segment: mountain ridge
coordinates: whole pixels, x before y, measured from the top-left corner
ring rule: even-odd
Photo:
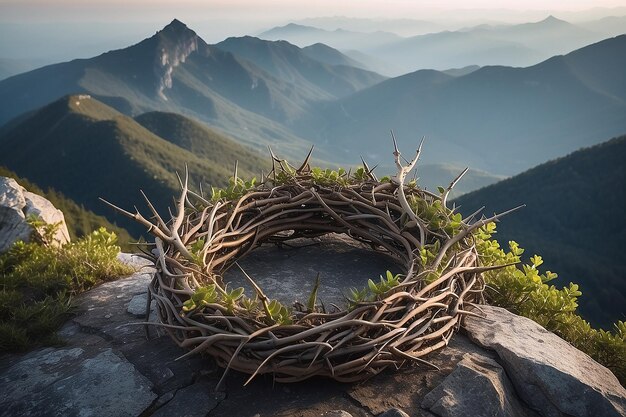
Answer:
[[[306,86],[315,93],[315,98],[322,99],[339,98],[375,84],[386,78],[372,72],[345,65],[331,65],[312,58],[302,49],[286,41],[269,41],[249,36],[243,37],[231,37],[215,45],[218,48],[248,60],[277,78],[301,86]],[[349,62],[349,57],[342,56],[345,62]],[[338,51],[333,50],[337,54],[342,54]]]
[[[555,158],[584,146],[588,146],[626,131],[626,34],[593,44],[563,56],[554,57],[532,67],[518,68],[499,66],[488,66],[455,78],[434,70],[423,70],[387,80],[334,102],[319,104],[317,112],[302,120],[302,129],[315,136],[317,142],[332,143],[338,155],[347,155],[350,149],[365,148],[372,162],[386,164],[388,127],[392,126],[402,144],[408,141],[417,142],[416,135],[427,137],[423,157],[429,162],[450,162],[504,175],[513,175],[549,159]]]
[[[179,21],[175,20],[156,34],[124,49],[114,50],[93,58],[76,60],[44,67],[0,81],[0,125],[21,114],[45,105],[66,94],[85,93],[104,101],[130,116],[153,110],[170,111],[186,114],[220,128],[244,143],[261,148],[279,141],[286,143],[285,149],[293,155],[304,155],[310,146],[307,141],[295,135],[288,127],[290,120],[305,112],[311,98],[307,92],[297,86],[275,78],[252,63],[207,44],[192,31]]]
[[[525,249],[524,260],[537,253],[544,258],[543,270],[553,270],[561,276],[553,283],[561,287],[571,281],[579,284],[584,295],[591,294],[580,298],[580,310],[584,318],[607,329],[614,321],[626,319],[626,283],[623,279],[623,272],[626,265],[621,249],[626,241],[626,220],[622,214],[623,208],[626,203],[626,166],[623,161],[626,154],[626,136],[621,136],[591,147],[580,149],[567,155],[540,165],[513,177],[461,196],[453,201],[466,216],[484,205],[486,214],[503,211],[525,203],[525,208],[504,218],[498,224],[496,238],[504,248],[509,240],[515,240]]]
[[[97,214],[103,215],[137,236],[144,231],[137,223],[119,216],[99,201],[100,196],[127,209],[134,206],[140,196],[139,189],[143,189],[161,212],[165,212],[171,198],[179,193],[179,183],[175,173],[189,170],[191,182],[197,188],[200,182],[217,186],[226,185],[233,171],[236,155],[243,154],[247,159],[240,168],[241,175],[246,177],[259,176],[260,170],[268,164],[250,151],[216,133],[219,138],[218,149],[229,149],[218,158],[206,159],[156,135],[132,119],[86,95],[64,97],[40,109],[0,136],[0,164],[27,178],[42,187],[52,187]],[[203,145],[205,149],[217,141],[206,136],[207,143]]]

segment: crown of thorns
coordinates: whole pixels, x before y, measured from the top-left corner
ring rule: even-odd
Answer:
[[[482,303],[484,284],[480,273],[495,267],[481,267],[472,232],[508,213],[476,219],[478,212],[464,218],[446,205],[450,192],[467,170],[454,179],[447,188],[440,187],[436,193],[421,189],[414,181],[405,182],[420,156],[421,142],[413,161],[403,161],[394,137],[395,177],[378,179],[364,160],[362,167],[350,172],[310,168],[311,150],[298,169],[271,153],[272,171],[258,183],[238,179],[236,167],[229,187],[213,190],[211,198],[189,190],[187,174],[181,182],[182,192],[170,221],[165,221],[146,197],[152,216],[148,220],[137,211],[133,213],[116,208],[147,227],[154,238],[154,248],[149,256],[154,261],[156,272],[149,286],[149,300],[156,300],[159,323],[179,346],[190,350],[182,357],[203,352],[210,355],[227,371],[233,369],[249,374],[248,382],[258,374],[272,373],[277,381],[293,382],[320,375],[347,382],[363,380],[388,368],[414,363],[433,366],[423,357],[446,346],[466,315],[474,314],[467,307]],[[392,257],[403,270],[402,276],[389,273],[378,282],[369,279],[362,289],[350,289],[345,308],[334,306],[329,312],[317,302],[317,281],[306,306],[298,302],[290,308],[267,296],[250,275],[243,271],[255,293],[246,295],[243,288],[229,289],[221,275],[261,243],[324,235],[330,233],[344,234]]]

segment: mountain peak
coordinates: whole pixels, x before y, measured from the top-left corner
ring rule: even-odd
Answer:
[[[159,32],[160,33],[164,34],[169,37],[173,37],[178,38],[182,37],[184,38],[195,37],[197,36],[195,32],[187,27],[187,25],[177,19],[174,19]]]
[[[162,99],[168,100],[163,91],[172,87],[172,80],[171,76],[172,72],[180,63],[184,63],[188,56],[199,49],[199,45],[204,45],[204,43],[194,31],[190,29],[183,23],[177,19],[173,19],[171,23],[166,26],[153,37],[157,39],[159,44],[154,71],[158,78],[158,85],[157,92]]]
[[[182,29],[187,28],[186,24],[175,18],[167,25],[166,25],[164,29],[169,29],[167,28],[174,29]]]
[[[559,19],[552,15],[549,15],[548,17],[537,23],[549,25],[562,24],[566,24],[569,22]]]

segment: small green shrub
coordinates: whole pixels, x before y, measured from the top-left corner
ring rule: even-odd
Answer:
[[[543,261],[538,254],[530,258],[530,264],[520,264],[523,249],[514,241],[509,241],[509,251],[504,251],[492,236],[496,231],[495,223],[489,223],[475,234],[476,243],[483,265],[510,265],[503,268],[487,272],[483,274],[487,286],[486,295],[491,304],[503,307],[515,313],[533,320],[558,335],[608,368],[616,375],[622,384],[626,384],[626,324],[620,320],[615,324],[613,332],[592,328],[589,323],[577,314],[578,297],[582,295],[577,285],[572,283],[560,289],[548,283],[557,277],[556,273],[548,271],[541,273],[539,268]]]
[[[54,227],[42,226],[36,218],[30,221],[39,233],[32,243],[16,242],[8,252],[0,255],[0,351],[22,351],[35,346],[42,345],[59,344],[54,332],[69,316],[71,309],[71,297],[102,282],[131,273],[132,269],[116,260],[119,249],[116,235],[101,228],[84,237],[60,247],[55,247],[48,244],[55,231]]]

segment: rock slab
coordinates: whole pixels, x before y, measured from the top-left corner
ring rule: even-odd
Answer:
[[[93,356],[81,348],[75,348],[55,350],[50,348],[34,352],[8,369],[0,378],[0,384],[3,388],[3,397],[0,404],[0,416],[7,417],[20,415],[26,417],[61,416],[91,416],[108,417],[137,416],[155,400],[157,396],[152,390],[152,384],[129,363],[115,354],[111,349],[105,349]]]
[[[59,227],[54,236],[54,244],[61,245],[70,241],[69,233],[65,221],[63,213],[54,207],[50,201],[36,194],[29,192],[12,178],[0,177],[0,253],[6,251],[17,241],[21,240],[26,242],[30,240],[33,230],[26,220],[30,215],[39,217],[48,224],[60,223]]]
[[[443,417],[462,417],[466,416],[485,417],[526,417],[534,414],[528,413],[516,397],[515,392],[503,368],[494,359],[477,354],[468,354],[457,365],[453,372],[438,386],[424,397],[422,406],[437,415]]]
[[[471,340],[481,346],[495,351],[521,399],[542,416],[622,416],[626,416],[626,391],[612,373],[587,355],[533,321],[513,314],[502,308],[490,306],[480,306],[486,315],[485,319],[468,317],[464,326]]]
[[[271,374],[260,375],[244,387],[248,376],[232,371],[225,378],[219,392],[214,390],[223,373],[209,357],[193,356],[176,360],[186,352],[174,343],[159,326],[152,326],[148,341],[142,324],[145,320],[146,290],[153,273],[149,263],[138,257],[121,254],[120,259],[138,269],[133,276],[104,284],[78,296],[76,300],[76,316],[62,328],[59,334],[67,343],[65,347],[41,349],[22,355],[0,355],[0,416],[105,416],[112,415],[145,417],[165,415],[267,417],[319,417],[334,412],[353,417],[396,416],[427,417],[461,415],[479,416],[486,415],[534,416],[529,405],[541,415],[620,415],[625,396],[614,376],[580,352],[531,321],[513,315],[502,309],[485,306],[486,319],[468,318],[465,332],[457,334],[446,348],[425,358],[436,367],[417,364],[397,370],[391,369],[359,384],[342,384],[328,379],[316,378],[293,384],[275,384]],[[275,268],[280,269],[286,250],[276,250]],[[574,401],[579,410],[570,410],[560,400]],[[355,255],[348,249],[350,260]],[[582,365],[583,369],[568,369]]]

